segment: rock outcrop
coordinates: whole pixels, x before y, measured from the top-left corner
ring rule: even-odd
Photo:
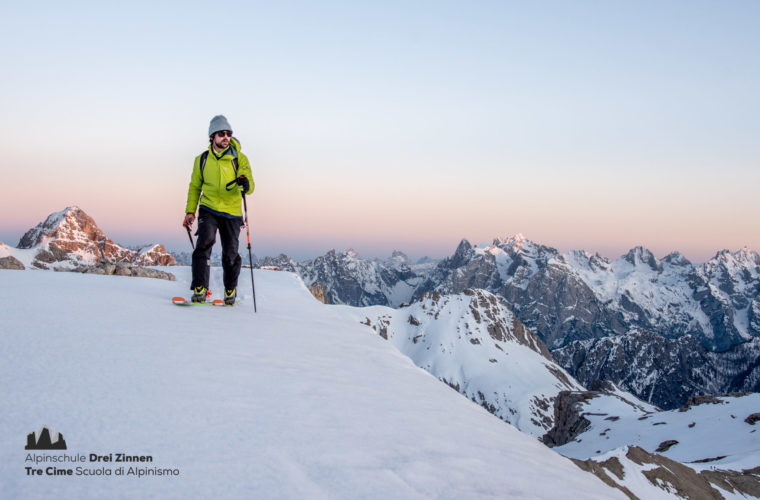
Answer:
[[[624,450],[624,454],[601,461],[590,459],[584,461],[572,459],[580,468],[596,475],[607,484],[621,490],[631,499],[645,498],[635,494],[633,486],[625,486],[637,483],[625,477],[630,474],[642,474],[651,486],[661,489],[680,498],[699,500],[724,498],[722,491],[743,496],[760,497],[760,468],[740,471],[722,470],[703,470],[699,472],[692,468],[656,453],[650,453],[640,447],[632,446]]]
[[[587,401],[598,394],[593,391],[561,391],[557,396],[554,402],[554,426],[540,440],[550,447],[560,446],[569,442],[588,429],[591,423],[583,414],[580,403]]]
[[[8,256],[0,258],[0,269],[24,270],[26,268],[21,261],[16,258],[12,256]]]
[[[324,304],[328,304],[330,303],[326,288],[324,284],[320,282],[315,282],[307,287],[312,294],[316,299]]]
[[[103,263],[93,266],[80,266],[69,269],[55,269],[63,271],[78,272],[85,274],[112,275],[120,276],[143,277],[162,279],[170,281],[176,281],[176,277],[172,274],[167,272],[151,268],[144,267],[128,263],[119,262],[121,263]]]

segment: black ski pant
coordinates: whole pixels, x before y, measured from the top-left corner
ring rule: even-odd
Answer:
[[[209,287],[209,261],[218,229],[222,247],[222,256],[223,278],[225,289],[236,289],[242,261],[238,252],[239,242],[239,235],[242,224],[242,218],[226,218],[205,210],[201,207],[199,211],[196,247],[192,256],[192,289],[198,286]]]

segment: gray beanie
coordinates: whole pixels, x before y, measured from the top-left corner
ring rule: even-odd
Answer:
[[[220,131],[226,130],[233,131],[228,121],[225,116],[221,115],[217,115],[212,118],[210,122],[209,128],[208,135],[211,136]]]

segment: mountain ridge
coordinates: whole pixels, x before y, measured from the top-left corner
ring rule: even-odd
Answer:
[[[323,288],[331,303],[359,306],[380,305],[399,307],[412,302],[431,290],[448,296],[469,289],[483,289],[505,299],[510,308],[525,326],[538,335],[552,351],[563,349],[562,366],[586,385],[596,380],[581,372],[582,363],[568,361],[581,355],[568,352],[588,347],[588,341],[624,337],[643,331],[651,332],[646,344],[639,342],[639,349],[619,361],[620,366],[649,364],[631,357],[651,352],[651,363],[667,363],[670,355],[660,347],[679,338],[685,343],[680,350],[685,359],[697,357],[706,361],[705,373],[721,370],[725,357],[704,354],[732,350],[747,358],[738,359],[739,365],[749,367],[753,350],[736,348],[760,336],[760,255],[746,247],[734,252],[723,250],[707,263],[695,265],[678,252],[672,252],[659,260],[645,247],[634,247],[615,261],[584,251],[572,251],[562,254],[553,248],[533,243],[522,235],[495,239],[492,243],[475,246],[463,238],[450,257],[425,267],[397,266],[378,259],[369,264],[356,255],[332,251],[322,258],[296,263],[284,255],[263,261],[299,274],[307,284]],[[614,370],[605,371],[611,380],[645,400],[666,408],[680,405],[690,396],[711,387],[701,381],[699,371],[677,362],[675,371],[653,375],[646,371],[613,377]],[[726,390],[746,390],[754,376],[751,371],[741,384],[722,384]],[[690,391],[675,387],[682,381]],[[660,388],[651,391],[653,381]]]

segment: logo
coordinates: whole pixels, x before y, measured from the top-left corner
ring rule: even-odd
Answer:
[[[53,443],[51,439],[51,434],[49,430],[46,426],[43,426],[37,438],[34,431],[27,435],[27,444],[25,448],[27,450],[66,450],[67,446],[62,434],[58,433],[56,435],[56,439]]]

